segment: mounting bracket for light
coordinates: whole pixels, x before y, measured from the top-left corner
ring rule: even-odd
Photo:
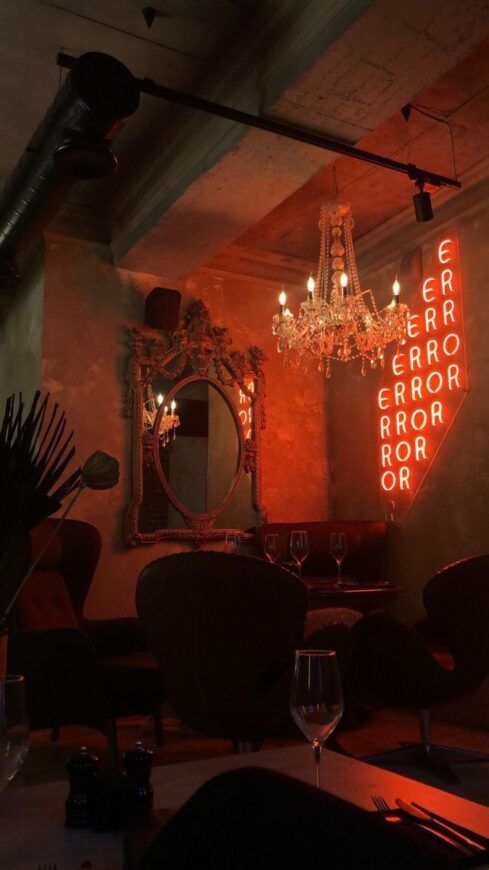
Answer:
[[[405,174],[420,183],[426,183],[436,187],[445,187],[460,189],[462,185],[458,180],[406,163],[353,146],[346,142],[317,132],[266,116],[258,116],[177,90],[160,85],[149,79],[136,79],[140,92],[216,116],[225,118],[249,127],[253,127],[326,150]],[[57,53],[57,65],[70,70],[78,59],[64,53]]]

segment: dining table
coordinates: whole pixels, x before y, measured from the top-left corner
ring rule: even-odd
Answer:
[[[124,836],[122,832],[96,833],[89,829],[75,830],[64,827],[64,814],[68,785],[65,780],[51,783],[27,786],[10,785],[0,796],[0,867],[10,870],[38,870],[39,865],[56,864],[57,870],[80,870],[84,864],[96,870],[133,870],[124,864],[123,849]],[[324,749],[322,757],[322,787],[329,793],[372,812],[376,811],[373,798],[380,795],[393,808],[397,798],[414,801],[480,835],[487,836],[489,831],[489,807],[451,794],[442,790],[341,754]],[[249,766],[268,768],[313,784],[315,780],[313,757],[310,747],[304,744],[285,748],[265,750],[240,755],[228,754],[221,757],[190,762],[158,766],[153,770],[154,806],[163,809],[180,808],[202,784],[219,773]]]

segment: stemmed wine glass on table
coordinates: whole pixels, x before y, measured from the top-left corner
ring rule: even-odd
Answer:
[[[298,568],[298,576],[302,577],[302,563],[307,558],[309,551],[309,545],[307,532],[302,530],[295,530],[291,532],[289,550],[290,548],[290,553]]]
[[[337,565],[338,577],[337,583],[340,587],[342,583],[341,574],[341,565],[347,554],[348,550],[346,533],[342,532],[335,532],[330,534],[330,553]]]
[[[225,541],[225,552],[235,554],[239,554],[241,545],[241,538],[239,533],[231,532],[226,532]]]
[[[24,676],[6,676],[0,680],[0,791],[11,781],[24,762],[29,748],[29,731],[26,702]]]
[[[337,726],[343,713],[343,696],[340,676],[335,652],[331,650],[297,650],[295,656],[295,664],[292,682],[290,706],[292,717],[304,735],[311,743],[314,752],[316,771],[316,786],[320,788],[320,767],[321,753],[325,742]]]
[[[268,561],[273,564],[276,563],[280,555],[280,536],[276,533],[270,533],[265,535],[264,544],[264,554]]]

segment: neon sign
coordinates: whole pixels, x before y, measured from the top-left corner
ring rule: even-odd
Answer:
[[[399,519],[406,514],[455,418],[467,391],[467,369],[466,365],[459,255],[457,235],[454,231],[448,233],[430,249],[424,263],[426,278],[422,281],[408,324],[408,335],[405,343],[388,363],[377,397],[381,497],[387,519]]]
[[[239,416],[243,432],[243,436],[245,441],[251,437],[252,415],[252,407],[251,396],[246,394],[243,390],[239,389]],[[245,386],[250,393],[255,393],[255,383],[252,375],[246,375],[244,379]]]

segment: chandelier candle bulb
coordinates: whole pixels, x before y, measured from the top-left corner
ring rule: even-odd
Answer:
[[[164,398],[163,394],[159,393],[157,397],[157,402],[160,407],[163,402],[164,400]]]
[[[176,401],[174,400],[172,400],[171,405],[171,409],[172,415],[175,411],[176,407]]]
[[[283,317],[285,312],[286,296],[285,291],[284,293],[283,289],[279,295],[280,316]]]
[[[399,300],[401,288],[401,286],[396,276],[392,286],[393,296],[395,306],[399,305]]]
[[[315,281],[311,273],[307,282],[308,298],[309,303],[314,301],[314,299]]]
[[[346,298],[348,283],[348,276],[346,272],[342,272],[340,276],[341,295],[344,300]]]

